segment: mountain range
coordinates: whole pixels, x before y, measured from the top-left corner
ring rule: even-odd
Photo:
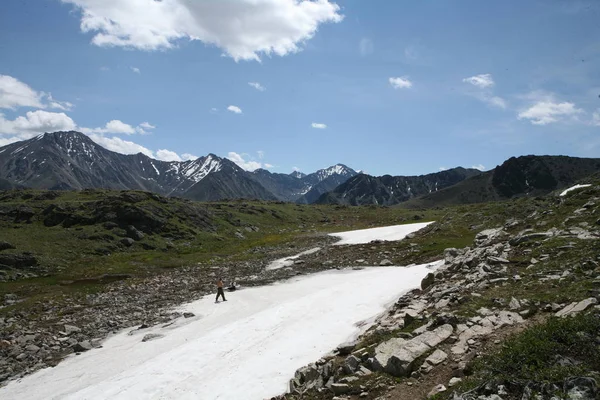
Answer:
[[[0,190],[27,188],[58,190],[78,190],[90,188],[100,188],[120,190],[140,190],[203,201],[244,198],[248,199],[275,200],[305,204],[376,205],[392,205],[403,203],[410,207],[428,207],[446,204],[460,204],[498,200],[527,195],[535,196],[568,186],[587,176],[600,171],[600,159],[591,159],[560,156],[526,156],[509,159],[499,166],[487,172],[459,167],[422,176],[396,176],[386,175],[378,177],[358,172],[341,163],[309,174],[295,171],[290,174],[273,173],[262,168],[249,173],[228,159],[211,154],[190,161],[158,161],[143,154],[125,155],[107,150],[82,133],[72,131],[41,134],[34,138],[0,147]]]

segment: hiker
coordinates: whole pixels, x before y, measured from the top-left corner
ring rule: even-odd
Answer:
[[[215,302],[218,302],[219,300],[219,296],[222,296],[223,300],[223,301],[227,301],[225,298],[223,288],[224,284],[222,278],[219,278],[217,282],[217,294]]]

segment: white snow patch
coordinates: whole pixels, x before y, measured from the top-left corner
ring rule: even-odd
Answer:
[[[158,176],[159,174],[160,176],[160,173],[156,166],[151,162],[150,163],[154,169]]]
[[[305,255],[309,255],[317,252],[321,250],[320,246],[300,253],[294,256],[287,257],[276,260],[270,263],[266,268],[266,270],[274,270],[293,265],[294,261],[300,257]]]
[[[581,188],[589,187],[592,185],[590,184],[577,184],[563,191],[559,196],[561,196],[561,197],[566,195],[570,192]]]
[[[368,243],[373,240],[379,240],[396,241],[401,240],[409,234],[424,228],[434,222],[428,222],[424,223],[419,223],[399,225],[384,227],[350,231],[328,234],[331,236],[339,237],[342,239],[334,244],[336,245],[357,244]]]
[[[418,286],[425,275],[440,264],[396,268],[369,268],[358,271],[328,271],[264,287],[247,289],[227,294],[229,302],[214,304],[211,296],[189,304],[184,310],[194,312],[197,316],[189,319],[179,318],[173,325],[136,331],[132,335],[122,332],[107,340],[101,348],[70,357],[56,367],[44,369],[0,389],[0,397],[18,399],[200,399],[231,399],[262,400],[285,392],[295,371],[326,354],[341,343],[354,337],[359,333],[358,323],[371,321],[403,293]],[[147,333],[158,333],[166,336],[144,343],[140,341]]]

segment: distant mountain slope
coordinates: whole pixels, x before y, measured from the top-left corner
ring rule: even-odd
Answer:
[[[66,190],[92,188],[145,190],[165,195],[178,196],[199,200],[226,198],[244,198],[271,199],[276,198],[259,184],[250,179],[248,173],[229,160],[220,158],[213,154],[190,161],[180,162],[166,162],[153,159],[143,154],[125,155],[110,151],[97,144],[84,134],[77,132],[56,132],[43,134],[32,139],[11,144],[0,148],[0,177],[11,184],[40,189]],[[217,188],[217,182],[222,182],[223,188]],[[205,183],[199,184],[207,178],[211,178]],[[219,175],[212,179],[213,174]]]
[[[279,199],[285,201],[294,201],[300,203],[311,203],[317,200],[320,195],[334,188],[351,177],[357,174],[354,170],[342,164],[337,164],[328,168],[322,169],[307,175],[297,171],[290,174],[272,173],[263,169],[258,169],[252,173],[253,178],[264,187],[275,195]]]
[[[402,205],[408,207],[429,207],[446,205],[475,203],[507,199],[511,197],[544,195],[554,190],[565,188],[572,185],[581,179],[599,172],[600,168],[600,159],[559,156],[530,156],[512,157],[499,166],[492,170],[463,181],[453,186],[408,202]]]
[[[379,177],[363,174],[357,175],[337,187],[332,191],[324,194],[315,202],[323,204],[367,205],[371,204],[384,205],[394,205],[425,194],[431,193],[456,184],[468,178],[481,174],[478,170],[459,167],[444,171],[420,176],[394,176],[386,175]]]

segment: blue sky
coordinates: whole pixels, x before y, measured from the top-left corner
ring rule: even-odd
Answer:
[[[126,153],[144,152],[158,159],[176,160],[213,153],[233,159],[248,169],[264,166],[273,172],[312,171],[340,162],[375,175],[408,175],[428,173],[455,166],[492,168],[511,156],[530,154],[560,154],[598,158],[600,152],[600,3],[596,1],[558,0],[484,2],[480,1],[243,0],[3,0],[0,11],[0,145],[57,129],[78,129],[110,149]]]

